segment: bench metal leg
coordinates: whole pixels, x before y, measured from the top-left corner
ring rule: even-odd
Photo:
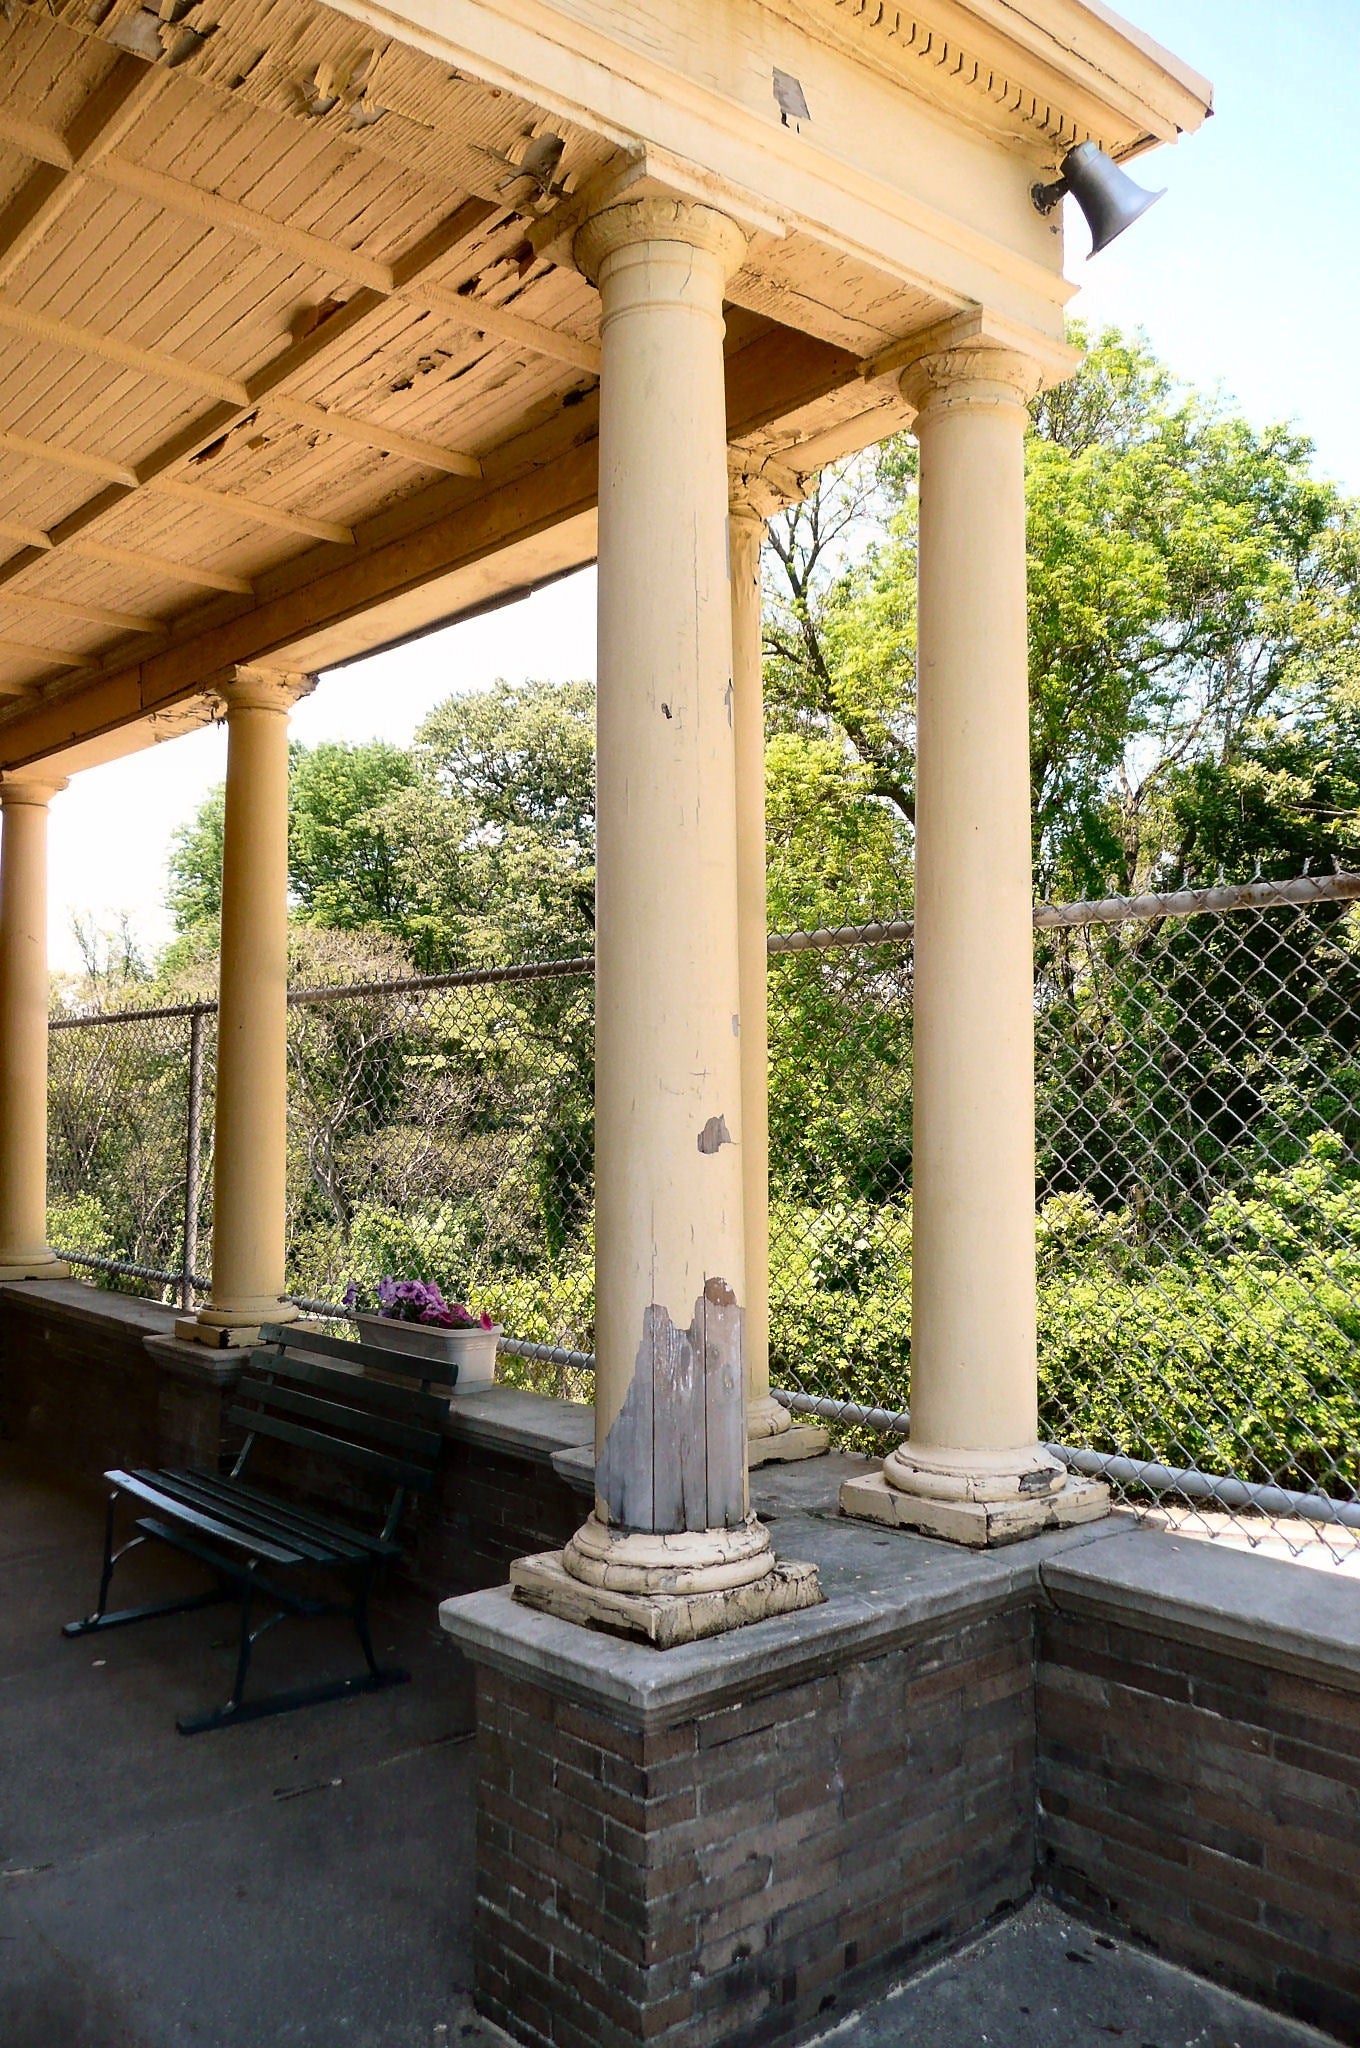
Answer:
[[[106,1610],[113,1569],[120,1560],[148,1540],[147,1533],[139,1533],[118,1549],[114,1550],[115,1512],[120,1493],[115,1489],[110,1495],[107,1507],[104,1556],[96,1608],[89,1616],[63,1625],[62,1634],[68,1638],[124,1625],[144,1619],[188,1611],[219,1603],[231,1597],[232,1588],[224,1581],[205,1592],[173,1599],[149,1603],[111,1613]]]
[[[255,1641],[288,1615],[285,1608],[274,1613],[252,1630],[250,1624],[253,1596],[258,1583],[252,1561],[242,1589],[241,1630],[235,1681],[230,1699],[223,1707],[198,1715],[178,1718],[176,1725],[180,1734],[191,1735],[408,1682],[410,1674],[404,1670],[379,1667],[374,1653],[366,1614],[372,1567],[364,1565],[357,1574],[351,1616],[360,1638],[368,1670],[355,1676],[275,1693],[247,1702],[243,1695]]]

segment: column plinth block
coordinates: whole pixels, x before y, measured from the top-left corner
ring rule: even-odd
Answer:
[[[300,1311],[292,1301],[282,1299],[258,1303],[202,1308],[196,1315],[176,1320],[175,1335],[180,1341],[197,1343],[219,1349],[258,1344],[261,1325],[289,1323],[299,1318]]]
[[[1059,1490],[1002,1500],[944,1499],[906,1491],[879,1472],[844,1482],[840,1492],[840,1508],[846,1516],[928,1535],[973,1548],[997,1547],[1053,1529],[1103,1519],[1110,1511],[1109,1489],[1105,1482],[1071,1475]]]
[[[679,1595],[730,1590],[759,1580],[774,1568],[768,1533],[753,1514],[735,1528],[718,1527],[669,1533],[610,1527],[597,1514],[590,1517],[561,1553],[565,1571],[582,1583],[620,1593]]]
[[[830,1432],[824,1426],[791,1421],[788,1427],[781,1431],[767,1435],[751,1434],[748,1438],[748,1467],[753,1468],[773,1463],[794,1462],[827,1454],[830,1449]]]
[[[770,1568],[756,1581],[723,1589],[685,1593],[626,1592],[584,1583],[565,1568],[561,1551],[514,1560],[509,1570],[514,1597],[523,1604],[562,1619],[645,1641],[660,1650],[745,1627],[755,1622],[824,1603],[815,1565],[779,1559],[771,1561]]]

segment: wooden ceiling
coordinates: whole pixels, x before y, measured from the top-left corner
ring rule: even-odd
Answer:
[[[580,450],[594,439],[598,298],[570,263],[570,231],[628,159],[614,144],[304,0],[228,0],[211,21],[197,0],[163,0],[157,15],[132,0],[0,0],[0,767],[202,687],[222,658],[256,658],[313,624],[334,659],[351,645],[337,625],[403,584],[448,570],[451,526],[484,524],[520,478],[559,466],[562,488],[522,515],[525,531],[577,515],[594,494]],[[954,308],[848,266],[778,234],[756,235],[729,316],[729,422],[752,461],[803,457],[802,468],[888,432],[898,417],[891,385],[865,382],[860,361]],[[78,701],[125,676],[137,681],[83,720]],[[514,171],[527,157],[548,164],[538,180]]]

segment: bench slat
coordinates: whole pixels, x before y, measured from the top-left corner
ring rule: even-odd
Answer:
[[[424,1358],[392,1348],[336,1338],[318,1333],[298,1332],[291,1326],[266,1325],[261,1330],[261,1344],[277,1347],[284,1352],[294,1349],[343,1360],[368,1369],[415,1380],[452,1384],[456,1379],[456,1367],[449,1362]]]
[[[145,1475],[180,1500],[203,1511],[216,1514],[266,1538],[296,1545],[316,1563],[331,1563],[338,1557],[356,1561],[368,1554],[366,1546],[358,1542],[349,1531],[333,1524],[330,1528],[308,1523],[307,1518],[282,1515],[271,1500],[245,1500],[227,1483],[190,1473],[160,1471]]]
[[[219,1500],[226,1508],[239,1499],[276,1518],[282,1536],[295,1529],[324,1539],[329,1536],[353,1546],[355,1552],[382,1558],[400,1556],[400,1545],[315,1512],[301,1503],[284,1499],[232,1475],[177,1472],[169,1476],[181,1482],[191,1482],[202,1491],[205,1498]]]
[[[256,1373],[266,1373],[283,1382],[314,1387],[375,1411],[437,1429],[449,1412],[448,1396],[371,1378],[365,1373],[328,1366],[309,1359],[272,1353],[253,1362],[246,1370]]]
[[[328,1398],[262,1378],[257,1370],[247,1367],[242,1373],[236,1393],[237,1402],[248,1401],[335,1428],[350,1438],[387,1446],[433,1462],[438,1458],[443,1439],[439,1432],[414,1424],[374,1415],[365,1404]]]
[[[112,1485],[146,1502],[163,1514],[182,1521],[219,1541],[284,1566],[291,1566],[310,1561],[295,1547],[286,1547],[276,1540],[244,1533],[219,1517],[189,1507],[140,1475],[115,1469],[103,1475]]]
[[[380,1475],[398,1485],[426,1492],[433,1487],[434,1473],[432,1464],[421,1465],[363,1445],[352,1443],[340,1437],[277,1417],[261,1409],[236,1406],[230,1411],[229,1420],[255,1435],[264,1435],[299,1448],[314,1452]]]

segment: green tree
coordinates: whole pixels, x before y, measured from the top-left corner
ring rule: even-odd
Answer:
[[[400,849],[389,824],[388,807],[394,794],[414,785],[418,771],[408,751],[378,740],[354,745],[326,741],[311,749],[295,743],[290,751],[289,816],[289,886],[296,914],[307,921],[337,929],[402,930],[404,907],[398,881]],[[207,927],[215,934],[220,916],[225,798],[224,783],[209,792],[192,820],[174,834],[170,852],[168,903],[177,933],[189,936]]]
[[[1360,630],[1360,514],[1339,490],[1313,473],[1311,443],[1283,425],[1257,430],[1215,398],[1181,390],[1144,342],[1108,331],[1095,340],[1078,375],[1036,402],[1027,458],[1035,869],[1044,894],[1108,893],[1202,873],[1230,852],[1254,860],[1278,839],[1281,859],[1338,850],[1335,814],[1346,809]],[[826,475],[811,499],[776,523],[767,631],[772,725],[829,740],[863,771],[862,783],[847,777],[840,800],[879,802],[909,830],[914,812],[915,464],[902,441]],[[1225,824],[1233,802],[1255,811],[1254,836],[1235,846]],[[898,907],[900,880],[887,869],[879,915]],[[1262,811],[1276,801],[1293,821],[1288,830],[1267,827]],[[1321,759],[1333,764],[1314,786]]]
[[[404,847],[400,872],[408,903],[406,932],[418,959],[431,971],[461,962],[556,956],[590,949],[594,919],[594,687],[589,682],[501,681],[487,691],[452,696],[432,712],[415,735],[416,781],[390,805],[389,815]]]
[[[371,929],[401,934],[410,907],[400,883],[403,849],[397,834],[392,797],[415,786],[419,774],[409,751],[378,740],[355,745],[327,742],[293,749],[290,785],[289,863],[291,888],[299,915],[310,923],[335,929]]]

